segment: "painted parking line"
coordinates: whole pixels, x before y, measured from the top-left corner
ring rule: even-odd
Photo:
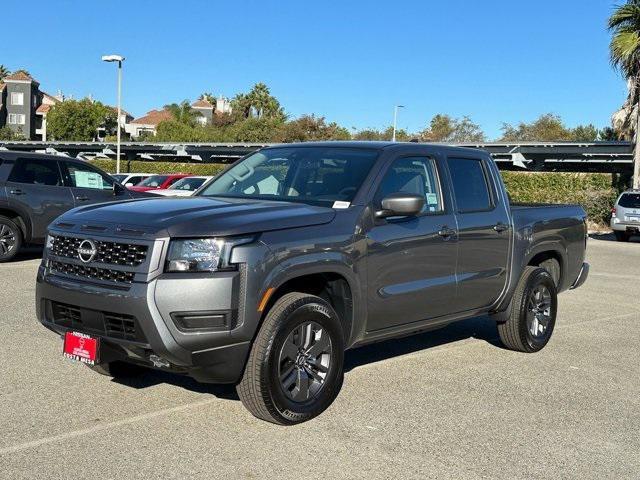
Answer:
[[[7,447],[0,449],[0,456],[15,453],[24,450],[62,441],[77,437],[88,436],[96,432],[107,430],[134,423],[145,421],[151,419],[205,406],[220,400],[216,398],[214,398],[179,406],[147,413],[140,415],[94,426],[89,428],[66,432],[61,434],[43,438]]]

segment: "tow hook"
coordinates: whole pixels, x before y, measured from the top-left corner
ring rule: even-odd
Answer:
[[[170,366],[170,362],[165,359],[154,354],[153,354],[149,356],[149,360],[153,363],[154,367],[159,368],[169,368]]]

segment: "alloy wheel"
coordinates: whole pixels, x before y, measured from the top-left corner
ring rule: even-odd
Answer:
[[[530,334],[536,339],[542,337],[546,334],[552,318],[552,306],[551,293],[545,285],[540,284],[533,289],[530,294],[527,306],[527,327]]]
[[[0,224],[0,256],[4,256],[7,255],[13,251],[16,245],[16,237],[15,233],[11,228],[4,224]]]
[[[312,321],[302,323],[294,328],[287,337],[280,351],[278,373],[282,390],[289,399],[295,402],[304,402],[316,397],[323,387],[331,365],[332,355],[332,342],[327,330],[317,323]]]

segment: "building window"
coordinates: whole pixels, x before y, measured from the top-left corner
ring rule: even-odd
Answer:
[[[18,114],[10,113],[8,117],[8,122],[9,124],[20,125],[24,125],[25,123],[25,115],[23,114]]]
[[[12,92],[11,95],[11,104],[14,105],[23,105],[24,103],[24,94],[21,92]]]

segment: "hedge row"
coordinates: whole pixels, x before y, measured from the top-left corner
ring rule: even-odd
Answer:
[[[601,224],[607,222],[618,192],[612,185],[611,174],[553,173],[501,171],[510,196],[514,202],[531,203],[577,203],[582,205],[587,212],[591,221]],[[120,163],[123,171],[154,173],[187,173],[201,175],[216,175],[226,165],[214,164],[206,164],[132,161]],[[115,160],[92,160],[94,165],[109,172],[115,172]]]

